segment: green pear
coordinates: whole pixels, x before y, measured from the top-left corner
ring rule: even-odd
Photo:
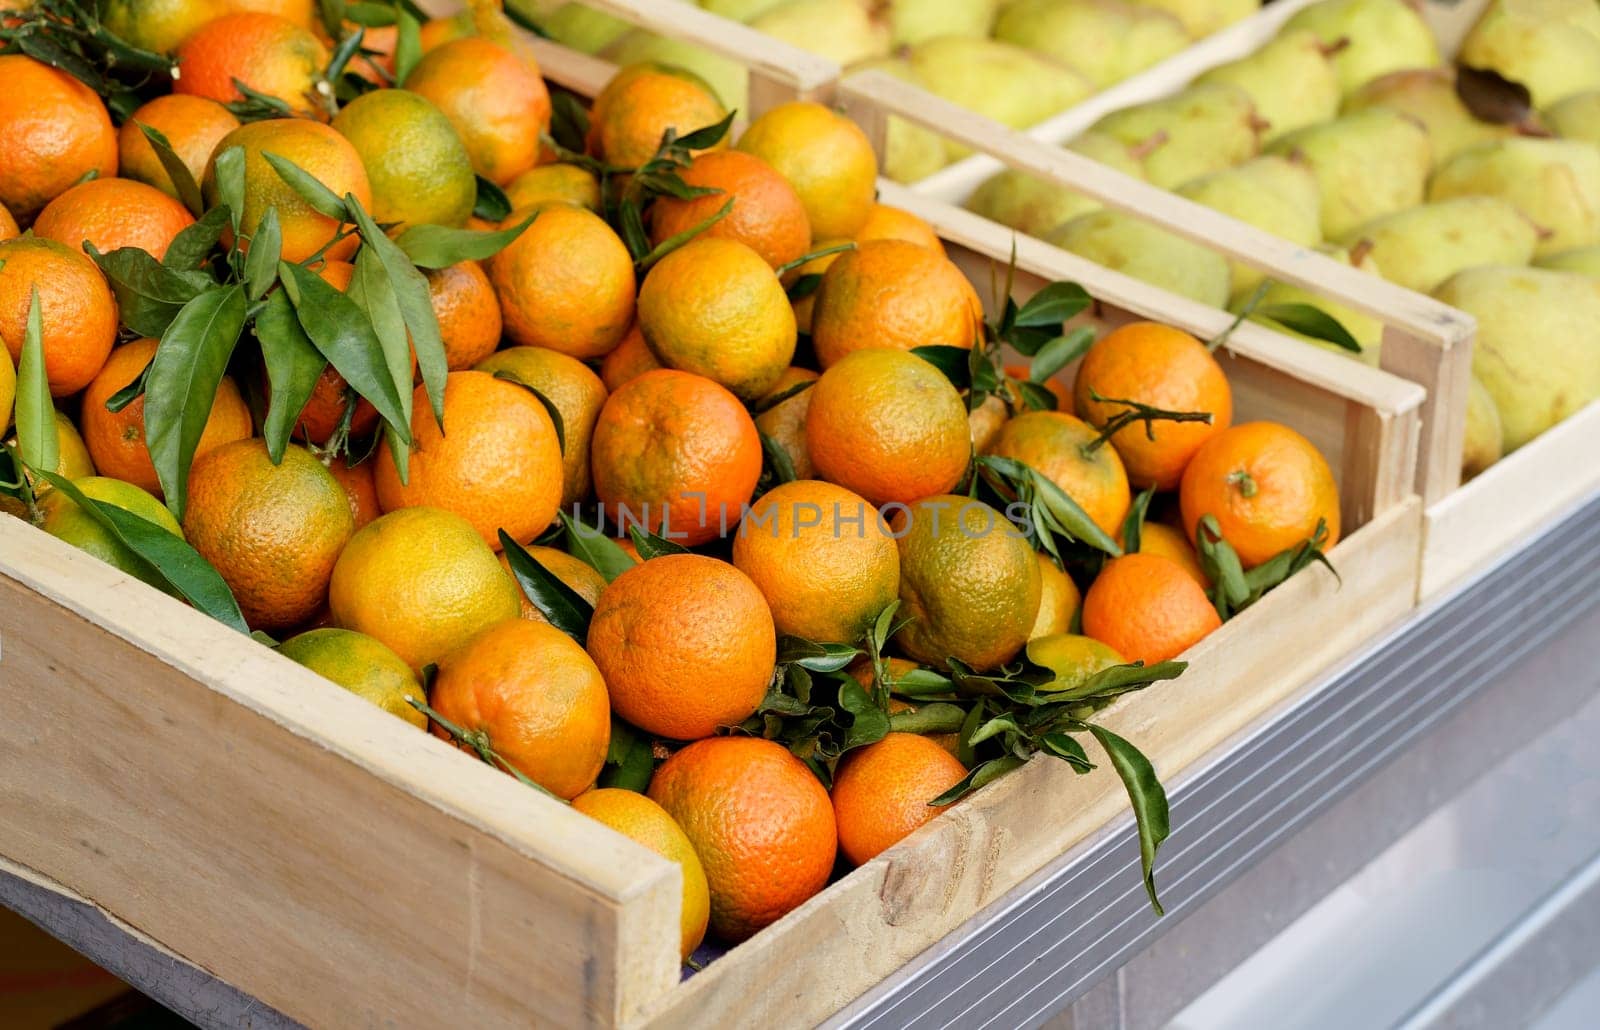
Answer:
[[[1260,10],[1262,0],[1132,0],[1137,4],[1161,9],[1175,16],[1193,38],[1197,40],[1244,19]]]
[[[1545,112],[1544,120],[1548,127],[1560,137],[1584,141],[1600,146],[1600,89],[1572,95],[1554,104]]]
[[[1379,366],[1384,327],[1382,320],[1324,298],[1313,292],[1273,279],[1262,292],[1249,320],[1266,325],[1287,335],[1302,339],[1314,345],[1357,360],[1372,367]],[[1315,307],[1337,321],[1360,345],[1360,354],[1355,354],[1334,344],[1302,334],[1283,325],[1260,313],[1280,304],[1301,304]],[[1363,248],[1353,252],[1345,248],[1324,245],[1316,248],[1334,259],[1373,275],[1382,275],[1378,263]],[[1236,295],[1229,309],[1238,314],[1248,302],[1251,295]]]
[[[892,46],[896,48],[915,45],[929,39],[944,35],[989,36],[1002,0],[890,0],[889,19]]]
[[[1094,91],[1093,85],[1075,70],[1029,50],[996,40],[944,35],[911,48],[909,58],[916,77],[930,92],[1015,129],[1026,128],[1084,99]],[[959,160],[971,152],[968,148],[947,140],[946,149],[950,160]]]
[[[1380,107],[1351,113],[1322,124],[1301,129],[1277,139],[1268,150],[1308,164],[1320,182],[1322,201],[1321,216],[1324,238],[1338,239],[1375,218],[1421,203],[1431,165],[1431,149],[1427,131],[1409,116]]]
[[[860,0],[787,0],[750,20],[751,27],[799,48],[843,65],[888,55],[891,49],[889,25],[876,11]]]
[[[888,120],[885,153],[881,171],[887,177],[900,183],[913,183],[934,174],[949,163],[945,139],[937,133],[897,116],[891,116]],[[866,61],[852,67],[852,71],[863,70],[881,70],[899,79],[918,85],[923,85],[913,71],[910,61],[904,58],[889,57]]]
[[[1493,397],[1477,377],[1473,376],[1470,381],[1466,414],[1466,425],[1462,463],[1462,480],[1473,478],[1503,457],[1503,426]]]
[[[1597,12],[1594,0],[1576,0],[1571,4],[1554,0],[1496,0],[1486,10],[1463,41],[1457,60],[1465,66],[1493,71],[1528,88],[1535,107],[1544,109],[1573,94],[1600,89],[1600,32],[1582,12]]]
[[[1382,217],[1356,230],[1347,243],[1365,243],[1391,282],[1419,292],[1429,293],[1457,272],[1482,265],[1522,265],[1531,261],[1539,239],[1539,230],[1513,204],[1493,196],[1464,196],[1417,206]]]
[[[995,25],[993,38],[1040,52],[1080,71],[1099,88],[1105,88],[1187,47],[1191,39],[1178,19],[1161,10],[1124,3],[1119,0],[1015,0],[1002,11]]]
[[[699,6],[710,12],[735,21],[747,22],[782,4],[786,0],[698,0]]]
[[[1220,254],[1159,228],[1138,217],[1111,210],[1101,210],[1078,216],[1050,233],[1049,240],[1056,245],[1106,267],[1214,307],[1223,308],[1228,301],[1230,277],[1227,262]]]
[[[1177,191],[1182,195],[1298,245],[1310,247],[1322,242],[1320,220],[1320,186],[1309,168],[1280,156],[1261,156],[1235,168],[1212,173],[1184,184]],[[1248,265],[1235,261],[1230,264],[1232,293],[1235,298],[1251,293],[1262,280],[1263,274]]]
[[[1381,107],[1407,114],[1426,126],[1431,140],[1434,167],[1438,167],[1463,150],[1515,134],[1515,127],[1478,120],[1462,102],[1456,91],[1455,71],[1445,68],[1425,68],[1394,72],[1371,81],[1345,99],[1343,111],[1347,113]]]
[[[642,63],[656,63],[674,66],[694,73],[713,89],[727,110],[745,111],[747,103],[748,73],[744,65],[695,44],[661,36],[644,30],[633,30],[602,50],[600,55],[620,67]]]
[[[539,26],[553,41],[586,54],[597,54],[633,29],[631,24],[606,12],[590,8],[580,3],[564,3],[536,21]]]
[[[1168,190],[1199,176],[1237,165],[1259,154],[1262,123],[1247,92],[1231,83],[1208,83],[1191,86],[1175,96],[1123,109],[1101,119],[1093,129],[1144,151],[1144,166],[1147,180]]]
[[[1490,266],[1460,272],[1435,291],[1436,298],[1477,318],[1478,335],[1473,354],[1473,372],[1491,396],[1501,421],[1503,450],[1509,453],[1600,397],[1600,280],[1570,272],[1543,269]]]
[[[1100,209],[1100,203],[1082,194],[1020,171],[1008,169],[985,181],[964,204],[966,208],[992,220],[1032,236],[1043,238],[1052,230],[1079,215]],[[1090,131],[1068,144],[1066,149],[1082,154],[1131,176],[1143,178],[1143,169],[1138,158],[1124,143]]]
[[[1328,120],[1337,115],[1341,97],[1338,78],[1325,46],[1315,34],[1304,29],[1281,34],[1250,56],[1215,67],[1199,77],[1198,82],[1225,82],[1237,85],[1249,94],[1260,117],[1268,123],[1264,136],[1268,140],[1299,128]]]
[[[1397,70],[1432,67],[1441,63],[1438,45],[1429,26],[1415,8],[1403,0],[1322,0],[1301,10],[1286,22],[1285,30],[1306,29],[1315,33],[1329,47],[1345,42],[1333,57],[1343,93],[1348,94],[1374,79]]]
[[[1539,267],[1572,272],[1600,279],[1600,246],[1591,246],[1539,258],[1536,263]]]
[[[1500,197],[1512,203],[1545,232],[1536,251],[1540,256],[1600,243],[1600,146],[1582,141],[1525,138],[1514,138],[1491,143],[1462,152],[1436,172],[1429,188],[1430,200],[1475,194]]]

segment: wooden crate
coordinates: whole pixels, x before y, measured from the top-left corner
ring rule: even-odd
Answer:
[[[15,519],[0,518],[0,689],[11,715],[0,727],[0,863],[71,898],[95,905],[136,933],[308,1025],[636,1026],[811,1025],[836,1011],[1073,845],[1128,810],[1120,782],[1107,767],[1081,778],[1056,759],[1039,758],[977,793],[683,983],[676,955],[679,875],[675,866],[151,588]],[[1187,653],[1192,668],[1176,683],[1129,696],[1103,714],[1106,725],[1140,744],[1166,778],[1178,773],[1413,606],[1422,506],[1410,492],[1423,390],[1393,377],[1299,347],[1282,364],[1264,360],[1272,333],[1248,326],[1227,359],[1239,418],[1273,417],[1298,427],[1327,451],[1341,479],[1347,535],[1330,554],[1343,582],[1317,566],[1301,573]],[[1018,255],[1028,283],[1072,277],[1099,299],[1099,318],[1156,317],[1205,332],[1211,313],[1083,261],[1024,246]],[[919,198],[894,196],[936,221],[985,294],[989,275],[978,255],[1001,256],[992,226],[957,211],[946,217]],[[557,82],[602,81],[596,62],[546,46],[545,71]]]

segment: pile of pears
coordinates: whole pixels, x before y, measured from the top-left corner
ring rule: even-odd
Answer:
[[[1175,96],[1113,112],[1066,148],[1410,289],[1430,294],[1475,316],[1479,325],[1463,472],[1470,477],[1600,396],[1600,5],[1594,0],[1493,0],[1463,42],[1454,65],[1446,63],[1426,21],[1407,0],[1322,0],[1295,13],[1277,36],[1246,58],[1213,68]],[[1214,306],[1239,310],[1247,304],[1312,303],[1340,321],[1361,346],[1360,359],[1376,365],[1382,340],[1380,322],[1283,284],[1262,284],[1261,274],[1141,220],[1102,208],[1089,198],[1016,172],[1004,172],[982,185],[966,204],[980,214],[1146,281]]]
[[[1013,128],[1027,128],[1186,48],[1193,41],[1257,12],[1262,0],[695,0],[700,7],[833,61],[849,70],[879,69]],[[623,64],[658,60],[693,70],[714,87],[729,108],[745,109],[746,75],[740,64],[693,45],[665,39],[579,3],[556,0],[510,0],[557,42]],[[883,173],[900,182],[915,182],[968,155],[968,149],[900,119],[891,120]]]

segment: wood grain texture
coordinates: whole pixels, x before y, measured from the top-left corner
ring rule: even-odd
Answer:
[[[295,1018],[328,1026],[468,1021],[483,1026],[523,1026],[532,1011],[569,1025],[611,1025],[675,982],[679,870],[659,857],[102,563],[12,518],[0,518],[0,692],[11,715],[0,724],[0,853],[45,874],[178,954]]]

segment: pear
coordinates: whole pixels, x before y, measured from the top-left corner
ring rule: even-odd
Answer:
[[[743,65],[696,44],[660,36],[644,30],[633,30],[602,50],[601,56],[619,66],[652,63],[670,65],[692,72],[710,86],[727,110],[745,112],[747,104],[748,72]]]
[[[710,12],[735,21],[747,22],[782,4],[786,0],[699,0],[699,6]]]
[[[1144,166],[1147,180],[1168,189],[1202,175],[1232,167],[1258,155],[1262,124],[1247,92],[1232,83],[1203,83],[1188,88],[1172,97],[1130,107],[1105,116],[1093,129],[1145,151]]]
[[[1071,252],[1126,275],[1218,308],[1227,305],[1230,279],[1227,261],[1220,254],[1159,228],[1138,217],[1111,210],[1101,210],[1079,216],[1050,233],[1049,241]]]
[[[1268,123],[1264,134],[1268,140],[1302,127],[1331,119],[1338,114],[1341,96],[1338,78],[1325,46],[1315,34],[1305,30],[1295,30],[1281,34],[1250,56],[1218,66],[1200,76],[1197,82],[1227,82],[1237,85],[1249,94],[1261,118]]]
[[[1321,216],[1324,238],[1339,239],[1372,219],[1421,203],[1431,165],[1431,148],[1426,129],[1408,116],[1383,108],[1373,108],[1293,132],[1277,140],[1268,150],[1307,164],[1316,175],[1321,187]]]
[[[1545,113],[1544,120],[1548,127],[1560,137],[1584,141],[1600,145],[1600,89],[1572,95],[1551,106]]]
[[[1081,214],[1100,209],[1098,202],[1082,194],[1020,171],[1008,169],[985,181],[964,204],[966,208],[992,220],[1032,236],[1044,238],[1050,231]],[[1090,131],[1068,144],[1067,148],[1131,176],[1143,178],[1143,170],[1138,158],[1125,144],[1106,136]]]
[[[1444,68],[1426,68],[1394,72],[1369,82],[1346,98],[1343,107],[1345,113],[1381,107],[1407,114],[1426,126],[1431,140],[1434,166],[1438,167],[1463,150],[1512,135],[1517,131],[1511,126],[1485,122],[1476,118],[1462,102],[1456,91],[1454,70]]]
[[[1001,0],[890,0],[889,19],[892,46],[896,48],[914,45],[938,36],[955,35],[986,37],[990,35]]]
[[[1279,156],[1262,156],[1237,167],[1210,174],[1184,184],[1178,191],[1181,195],[1262,229],[1290,242],[1309,247],[1321,243],[1320,210],[1320,187],[1314,174],[1306,167]],[[1263,279],[1262,273],[1244,263],[1230,262],[1232,296],[1249,295]]]
[[[1591,246],[1539,258],[1535,263],[1540,267],[1577,273],[1600,279],[1600,246]]]
[[[1191,39],[1178,19],[1163,11],[1112,0],[1015,0],[1002,11],[994,27],[994,38],[1040,52],[1080,71],[1099,88],[1107,87],[1187,47]]]
[[[1435,297],[1476,317],[1479,332],[1473,353],[1473,372],[1490,394],[1501,419],[1503,450],[1509,453],[1600,397],[1600,280],[1570,272],[1543,269],[1490,266],[1460,272],[1435,291]]]
[[[1029,50],[1002,42],[958,36],[942,36],[912,47],[909,57],[915,76],[930,92],[1013,128],[1026,128],[1086,98],[1094,91],[1093,85],[1075,70]],[[971,151],[963,146],[946,140],[946,149],[950,160],[959,160]]]
[[[1332,57],[1343,92],[1347,95],[1373,79],[1397,70],[1432,67],[1441,64],[1437,43],[1429,26],[1416,9],[1403,0],[1322,0],[1301,10],[1286,22],[1285,30],[1304,29],[1314,32],[1326,46],[1334,46],[1344,40],[1344,46]]]
[[[1522,265],[1531,261],[1539,239],[1539,230],[1517,208],[1505,200],[1487,196],[1465,196],[1426,204],[1384,216],[1358,229],[1347,242],[1366,244],[1389,280],[1416,292],[1430,292],[1457,272],[1482,265]]]
[[[949,163],[945,139],[937,133],[897,116],[891,116],[888,120],[885,153],[881,169],[883,174],[896,182],[912,183],[934,174]],[[890,57],[861,62],[851,70],[880,70],[904,81],[921,85],[908,59]]]
[[[1384,326],[1381,320],[1332,301],[1296,286],[1273,280],[1262,293],[1249,320],[1266,325],[1287,335],[1302,339],[1314,345],[1358,360],[1372,367],[1377,367],[1380,360]],[[1259,313],[1281,304],[1303,304],[1317,308],[1337,321],[1360,345],[1360,354],[1355,354],[1334,344],[1301,334]],[[1354,251],[1324,244],[1317,249],[1338,261],[1374,275],[1381,275],[1381,269],[1364,247]],[[1236,313],[1242,310],[1252,295],[1236,295],[1229,307]]]
[[[1524,138],[1513,138],[1477,147],[1459,154],[1435,173],[1429,188],[1430,200],[1474,194],[1497,196],[1510,201],[1545,232],[1536,251],[1540,256],[1600,243],[1600,146],[1580,141]]]
[[[1600,18],[1594,0],[1494,0],[1463,41],[1457,60],[1465,66],[1491,70],[1528,88],[1535,107],[1544,109],[1573,94],[1600,89],[1600,27],[1592,24]]]
[[[591,8],[579,3],[565,3],[556,7],[548,14],[537,20],[537,24],[553,41],[586,54],[597,54],[633,29],[631,24],[606,12]]]
[[[1137,4],[1156,8],[1166,11],[1176,17],[1192,37],[1197,40],[1244,19],[1260,10],[1261,0],[1132,0]]]
[[[1503,457],[1503,429],[1498,410],[1493,397],[1477,377],[1473,376],[1470,381],[1467,403],[1466,424],[1462,463],[1463,480],[1472,478]]]
[[[842,65],[889,55],[891,47],[889,25],[861,0],[787,0],[750,20],[751,27],[773,37]]]

